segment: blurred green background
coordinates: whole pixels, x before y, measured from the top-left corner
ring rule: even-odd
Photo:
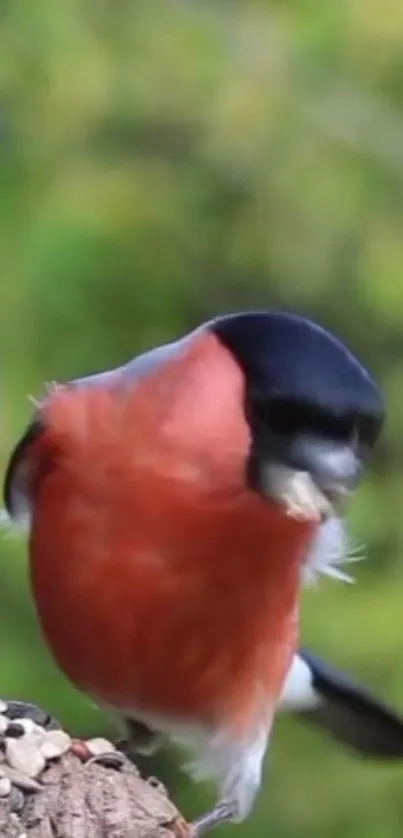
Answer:
[[[27,393],[39,395],[44,381],[83,374],[122,363],[139,350],[175,337],[216,312],[256,306],[281,306],[311,314],[346,340],[381,380],[389,405],[389,420],[376,461],[351,510],[351,531],[366,544],[367,561],[357,567],[357,586],[349,587],[326,582],[304,596],[303,622],[304,642],[360,677],[403,710],[403,520],[401,512],[403,476],[403,5],[393,0],[285,0],[206,3],[174,0],[2,0],[0,7],[0,343],[1,395],[0,454],[3,466],[30,413]],[[294,721],[279,720],[265,788],[250,822],[222,833],[279,838],[398,838],[403,825],[403,766],[388,767],[362,762]],[[38,701],[79,733],[110,732],[110,723],[66,683],[51,661],[39,635],[27,589],[25,540],[4,538],[0,543],[0,694]],[[195,813],[212,800],[209,791],[184,780],[171,753],[151,763],[187,812]]]

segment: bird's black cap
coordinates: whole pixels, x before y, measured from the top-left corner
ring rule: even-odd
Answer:
[[[219,338],[233,353],[244,370],[252,388],[264,395],[269,392],[271,398],[289,398],[318,405],[337,414],[350,411],[373,415],[382,422],[385,411],[383,396],[378,386],[367,370],[340,340],[323,328],[307,318],[294,314],[275,311],[256,311],[236,314],[220,317],[210,322],[209,326]]]

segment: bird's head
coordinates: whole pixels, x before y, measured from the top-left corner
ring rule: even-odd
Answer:
[[[325,551],[345,552],[343,529],[340,522],[347,500],[360,481],[381,431],[385,416],[384,401],[380,390],[373,378],[346,346],[330,333],[310,320],[294,314],[269,311],[220,316],[208,326],[235,358],[244,375],[244,411],[250,430],[250,446],[247,463],[247,478],[252,489],[282,507],[287,514],[302,518],[317,517],[322,524],[311,560],[313,567],[320,570],[327,560],[320,558]]]
[[[278,501],[279,475],[284,469],[298,475],[308,475],[322,497],[325,516],[357,486],[380,433],[384,419],[384,404],[380,390],[367,371],[344,345],[332,335],[313,322],[300,316],[278,312],[254,312],[217,318],[209,326],[234,356],[243,371],[245,380],[244,409],[251,433],[248,470],[251,487]]]

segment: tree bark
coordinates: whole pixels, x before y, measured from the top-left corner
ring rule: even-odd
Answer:
[[[0,798],[0,838],[187,838],[190,834],[190,828],[171,801],[164,787],[158,781],[142,779],[136,767],[126,759],[121,768],[109,767],[94,761],[83,762],[72,753],[68,753],[59,759],[49,763],[39,778],[41,789],[23,794],[14,787],[10,796]]]

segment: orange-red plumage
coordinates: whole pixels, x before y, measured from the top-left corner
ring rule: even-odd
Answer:
[[[238,730],[249,725],[259,711],[262,692],[275,705],[297,641],[298,591],[302,560],[317,524],[290,519],[278,505],[264,500],[245,486],[244,467],[251,435],[243,411],[243,379],[232,356],[211,333],[201,333],[188,342],[178,356],[153,373],[135,382],[119,376],[94,386],[54,389],[42,407],[45,431],[32,448],[31,459],[47,465],[33,487],[35,511],[30,540],[32,584],[40,622],[57,660],[73,682],[96,698],[115,707],[217,725],[222,721]]]
[[[219,792],[216,806],[193,824],[198,834],[225,820],[242,820],[249,813],[261,783],[263,759],[269,744],[274,713],[285,681],[286,701],[316,708],[316,675],[308,655],[296,655],[300,579],[323,573],[344,578],[337,566],[345,557],[348,545],[338,509],[358,483],[382,426],[385,408],[379,388],[356,358],[334,336],[302,317],[279,312],[248,312],[217,318],[179,341],[151,350],[118,369],[52,388],[12,453],[4,481],[4,503],[12,520],[29,520],[31,579],[38,615],[49,646],[68,678],[100,704],[112,706],[126,721],[127,733],[137,747],[139,729],[147,743],[155,742],[154,731],[170,734],[195,747],[195,762],[187,768],[196,776],[216,778]],[[347,740],[353,717],[338,713],[345,694],[337,686],[336,726]],[[323,714],[331,728],[334,721],[330,686],[330,710]],[[324,695],[329,692],[318,668]]]

